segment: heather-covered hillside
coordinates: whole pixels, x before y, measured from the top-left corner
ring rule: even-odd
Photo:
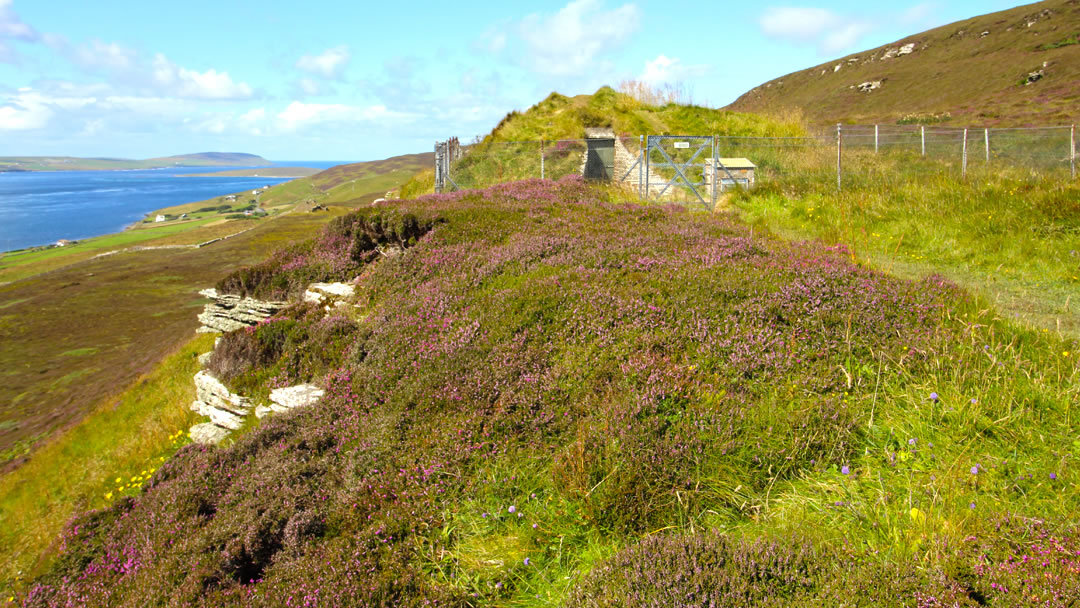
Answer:
[[[322,403],[264,419],[227,447],[186,446],[155,471],[145,487],[71,523],[58,558],[24,599],[31,606],[400,606],[404,605],[737,606],[847,605],[886,606],[1067,605],[1080,599],[1075,465],[1080,429],[1070,407],[1076,393],[1075,349],[1046,334],[1009,327],[944,280],[901,281],[854,265],[845,250],[772,239],[720,215],[621,203],[573,178],[558,182],[528,181],[371,207],[333,221],[321,236],[225,280],[219,287],[256,295],[294,294],[307,280],[357,280],[353,305],[329,312],[315,305],[296,305],[256,327],[226,335],[210,363],[234,388],[257,399],[271,387],[315,380],[329,392]]]

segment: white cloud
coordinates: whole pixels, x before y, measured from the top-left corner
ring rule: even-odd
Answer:
[[[182,98],[212,100],[248,99],[253,96],[252,88],[245,83],[234,82],[227,72],[219,72],[214,69],[200,72],[179,66],[158,52],[153,60],[153,81],[169,94]]]
[[[527,48],[526,67],[538,73],[553,76],[577,75],[596,70],[603,55],[622,45],[638,29],[641,15],[637,5],[625,4],[615,9],[604,11],[601,0],[573,0],[552,16],[529,15],[518,25],[518,31]]]
[[[34,42],[40,39],[40,35],[30,26],[21,20],[11,7],[13,0],[0,0],[0,62],[15,64],[18,60],[18,54],[13,46],[5,41],[12,40],[27,42]]]
[[[73,60],[81,66],[88,69],[115,71],[127,71],[136,68],[138,64],[138,55],[136,51],[114,42],[109,44],[96,39],[87,44],[71,49],[70,54]]]
[[[338,79],[350,60],[350,53],[346,45],[340,45],[329,49],[318,55],[303,55],[296,63],[296,67],[303,71],[329,79]]]
[[[763,33],[772,38],[789,41],[798,44],[814,44],[820,54],[833,54],[850,49],[865,35],[875,29],[875,24],[860,18],[841,15],[828,9],[809,7],[769,7],[758,21]]]
[[[703,76],[709,71],[709,67],[704,65],[686,65],[677,58],[670,58],[662,54],[654,59],[646,62],[644,70],[637,80],[654,85],[659,84],[680,82]]]
[[[20,19],[12,8],[12,0],[0,0],[0,39],[4,38],[25,41],[34,41],[39,38],[39,34],[31,27]]]
[[[364,107],[341,104],[312,104],[294,101],[281,112],[276,115],[276,126],[280,129],[286,131],[293,131],[306,126],[324,123],[351,123],[380,121],[409,118],[407,114],[391,111],[382,105],[376,105]]]
[[[24,86],[5,99],[0,100],[0,130],[11,130],[16,131],[40,129],[47,126],[58,112],[62,114],[75,111],[96,103],[97,99],[93,97],[69,96],[52,96]]]

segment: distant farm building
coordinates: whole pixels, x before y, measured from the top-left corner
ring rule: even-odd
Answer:
[[[55,246],[60,247],[68,246],[68,245],[72,244],[72,241],[65,239],[59,239],[55,244]]]
[[[166,221],[166,216],[160,214],[156,216],[154,221],[157,222],[162,222]]]

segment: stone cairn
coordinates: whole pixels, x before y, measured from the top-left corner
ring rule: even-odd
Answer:
[[[202,444],[217,444],[244,425],[251,413],[260,418],[275,413],[283,413],[297,408],[316,404],[325,394],[324,389],[309,383],[271,390],[269,405],[254,404],[247,398],[233,393],[218,379],[205,369],[212,355],[213,351],[200,355],[199,361],[203,369],[194,376],[196,398],[190,409],[210,420],[190,427],[190,436],[194,442]],[[214,288],[198,292],[211,300],[198,318],[202,324],[197,333],[223,333],[255,326],[287,306],[287,302],[263,301],[226,294],[219,294]],[[353,295],[354,285],[344,283],[314,283],[305,291],[304,302],[325,303],[327,310],[349,305],[344,300]]]

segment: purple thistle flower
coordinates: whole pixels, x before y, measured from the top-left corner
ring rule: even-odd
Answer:
[[[929,396],[930,400],[935,401],[935,402],[939,400],[939,395],[935,392],[931,392]]]
[[[976,465],[971,467],[970,472],[973,476],[974,475],[978,474],[979,470],[979,469],[978,465]]]
[[[1048,477],[1052,480],[1056,480],[1057,478],[1057,477],[1056,473],[1051,472]]]
[[[514,505],[510,505],[512,506],[509,506],[508,511],[509,513],[513,513],[516,511],[516,507]]]
[[[973,397],[974,398],[971,398],[970,402],[972,405],[977,404],[977,399]]]
[[[975,502],[971,502],[969,505],[969,509],[975,510],[976,506]]]
[[[841,473],[844,475],[849,475],[850,473],[850,469],[848,465],[843,465],[841,469]]]

